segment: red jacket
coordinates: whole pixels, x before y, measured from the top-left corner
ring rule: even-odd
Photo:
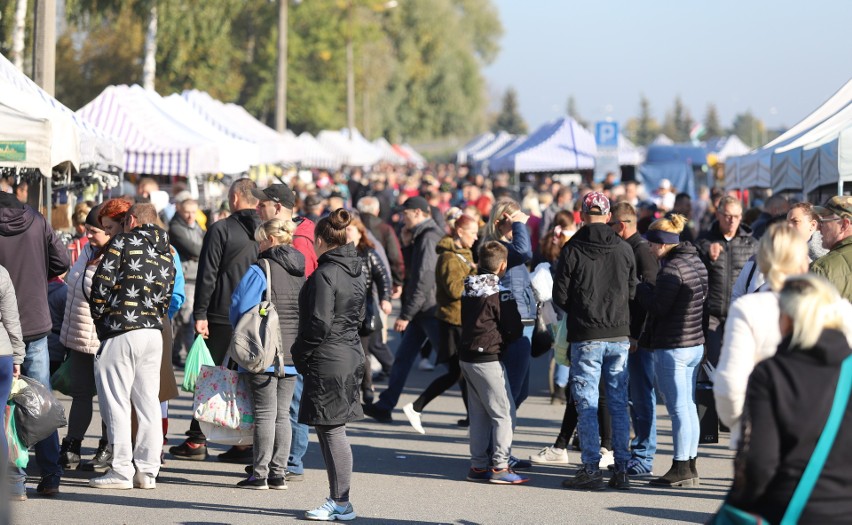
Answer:
[[[297,223],[297,227],[294,233],[293,245],[305,258],[305,276],[309,277],[318,266],[317,256],[314,248],[315,234],[314,232],[315,226],[314,222],[304,217],[295,217],[293,221]]]

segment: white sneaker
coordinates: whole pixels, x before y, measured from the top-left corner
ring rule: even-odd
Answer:
[[[134,475],[133,484],[134,488],[145,489],[156,489],[156,478],[150,474],[145,473],[136,471],[138,472]]]
[[[90,479],[89,482],[89,486],[93,488],[104,489],[112,489],[125,490],[133,488],[133,482],[120,476],[112,470],[111,470],[102,476]]]
[[[356,514],[351,503],[347,503],[345,508],[339,509],[333,500],[327,499],[324,504],[317,508],[306,512],[305,515],[306,519],[320,521],[332,521],[336,520],[347,521],[356,519]]]
[[[418,370],[423,371],[434,371],[435,367],[429,360],[428,358],[422,358],[419,363],[418,366]]]
[[[614,456],[613,451],[607,449],[602,447],[600,451],[601,455],[599,466],[600,469],[607,469],[609,466],[614,464]]]
[[[375,357],[371,356],[369,356],[370,364],[370,369],[372,373],[377,373],[382,371],[382,366],[380,362]]]
[[[566,449],[562,449],[550,446],[551,447],[545,447],[536,454],[530,456],[530,462],[537,464],[569,464],[569,457]]]
[[[422,425],[421,420],[421,413],[417,412],[413,407],[413,403],[409,403],[403,407],[403,412],[404,412],[413,428],[418,432],[425,435],[425,430]]]

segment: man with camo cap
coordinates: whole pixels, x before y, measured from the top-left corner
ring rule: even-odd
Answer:
[[[852,196],[836,196],[831,198],[822,206],[816,206],[812,208],[818,217],[818,228],[823,238],[823,247],[829,250],[827,254],[813,262],[811,266],[811,272],[826,277],[838,290],[847,301],[852,301],[852,253]]]

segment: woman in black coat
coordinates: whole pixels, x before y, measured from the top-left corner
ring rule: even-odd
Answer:
[[[323,505],[306,513],[306,518],[325,521],[355,519],[355,512],[349,500],[352,465],[352,452],[346,436],[345,423],[363,418],[359,390],[366,366],[358,331],[365,314],[366,282],[361,260],[353,244],[347,243],[346,228],[351,222],[350,213],[340,208],[319,221],[315,229],[315,249],[318,256],[318,267],[308,279],[299,296],[300,319],[298,337],[292,353],[297,370],[305,377],[298,422],[315,427],[328,472],[330,495]]]
[[[776,355],[756,365],[749,379],[742,420],[742,439],[735,463],[735,477],[727,502],[742,510],[759,515],[770,523],[780,523],[824,429],[833,404],[842,362],[852,353],[849,343],[850,306],[826,279],[810,274],[788,278],[779,294],[780,330],[783,338]],[[852,484],[852,452],[848,445],[852,435],[852,402],[846,406],[836,438],[800,517],[790,516],[791,521],[803,524],[828,524],[849,523],[852,510],[849,488]]]
[[[638,298],[649,314],[642,339],[650,338],[650,346],[654,351],[654,361],[658,386],[664,396],[667,409],[671,417],[674,450],[672,467],[665,475],[650,481],[652,485],[675,487],[696,487],[699,481],[695,462],[697,454],[700,430],[695,397],[697,375],[703,355],[704,334],[702,324],[704,304],[708,293],[708,275],[695,247],[690,242],[680,242],[680,234],[688,221],[682,215],[674,214],[651,223],[646,236],[653,254],[660,260],[661,266],[654,285],[644,282],[637,287]]]

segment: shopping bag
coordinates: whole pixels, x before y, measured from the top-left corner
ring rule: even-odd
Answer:
[[[554,345],[555,359],[557,364],[565,366],[570,366],[570,343],[568,342],[567,321],[567,315],[565,315],[562,320],[558,322],[558,327],[555,338]]]
[[[200,422],[200,427],[208,442],[234,446],[241,446],[253,444],[253,439],[254,429],[233,429],[220,426],[205,422]]]
[[[63,362],[50,378],[51,386],[54,390],[66,395],[71,395],[71,381],[73,380],[71,376],[71,366],[70,357]]]
[[[711,525],[755,525],[768,524],[768,522],[760,516],[744,511],[725,502],[717,513],[708,523]]]
[[[5,419],[4,430],[9,450],[9,463],[13,464],[17,467],[22,469],[27,467],[29,458],[28,449],[20,440],[18,436],[15,419],[15,407],[12,405],[5,405]]]
[[[13,381],[12,393],[8,400],[16,406],[15,419],[18,437],[26,447],[30,447],[50,436],[59,428],[67,426],[64,408],[53,395],[51,390],[32,378],[21,376]]]
[[[537,301],[543,303],[550,301],[552,298],[553,280],[550,263],[544,262],[537,265],[530,275],[531,286]]]
[[[190,349],[186,359],[184,371],[184,380],[182,386],[183,390],[190,393],[195,392],[197,378],[202,366],[216,366],[202,336],[198,335]]]
[[[247,430],[252,429],[254,425],[253,408],[245,375],[225,367],[203,366],[197,380],[194,401],[194,418],[200,422],[205,422],[226,428]]]
[[[531,354],[534,359],[546,354],[550,351],[554,341],[554,335],[551,328],[553,324],[547,321],[555,317],[555,313],[550,302],[547,302],[537,308],[537,315],[531,342]]]

